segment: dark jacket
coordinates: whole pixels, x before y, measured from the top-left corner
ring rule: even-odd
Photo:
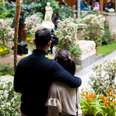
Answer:
[[[45,52],[41,50],[34,50],[32,55],[29,56],[23,59],[18,63],[15,74],[14,79],[14,90],[22,94],[21,101],[21,111],[28,116],[45,116],[47,112],[47,109],[45,105],[48,95],[48,91],[50,86],[52,82],[59,81],[65,83],[71,87],[73,88],[78,87],[81,85],[81,79],[77,77],[74,77],[69,73],[61,66],[55,61],[53,60],[49,60],[49,59],[45,57]]]

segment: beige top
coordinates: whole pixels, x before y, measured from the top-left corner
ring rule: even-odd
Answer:
[[[82,114],[81,108],[80,105],[80,97],[79,92],[77,88],[73,89],[75,88],[71,88],[65,84],[59,83],[53,83],[50,88],[49,94],[48,105],[52,105],[56,106],[55,105],[58,107],[59,111],[59,112],[66,113],[72,115],[76,115],[77,111],[79,114],[78,116],[81,116]],[[56,102],[53,102],[54,101]]]

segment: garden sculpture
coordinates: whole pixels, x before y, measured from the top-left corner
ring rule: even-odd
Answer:
[[[44,21],[42,23],[42,27],[47,28],[51,30],[54,30],[54,26],[55,27],[52,21],[53,10],[51,6],[50,7],[50,2],[47,2],[47,6],[45,8],[45,14]]]

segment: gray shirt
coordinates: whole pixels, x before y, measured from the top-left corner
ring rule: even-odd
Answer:
[[[80,105],[80,98],[79,89],[75,88],[71,88],[65,84],[61,83],[56,82],[58,83],[53,83],[50,88],[49,92],[48,101],[47,105],[50,106],[57,106],[59,111],[59,112],[68,114],[72,115],[76,115],[78,111],[78,116],[81,116],[82,114],[81,108]]]

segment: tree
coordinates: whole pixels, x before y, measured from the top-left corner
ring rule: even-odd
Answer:
[[[15,28],[14,41],[14,70],[16,68],[17,58],[17,50],[18,38],[18,34],[19,24],[19,20],[20,16],[21,8],[20,0],[16,0],[16,11],[15,24]]]

